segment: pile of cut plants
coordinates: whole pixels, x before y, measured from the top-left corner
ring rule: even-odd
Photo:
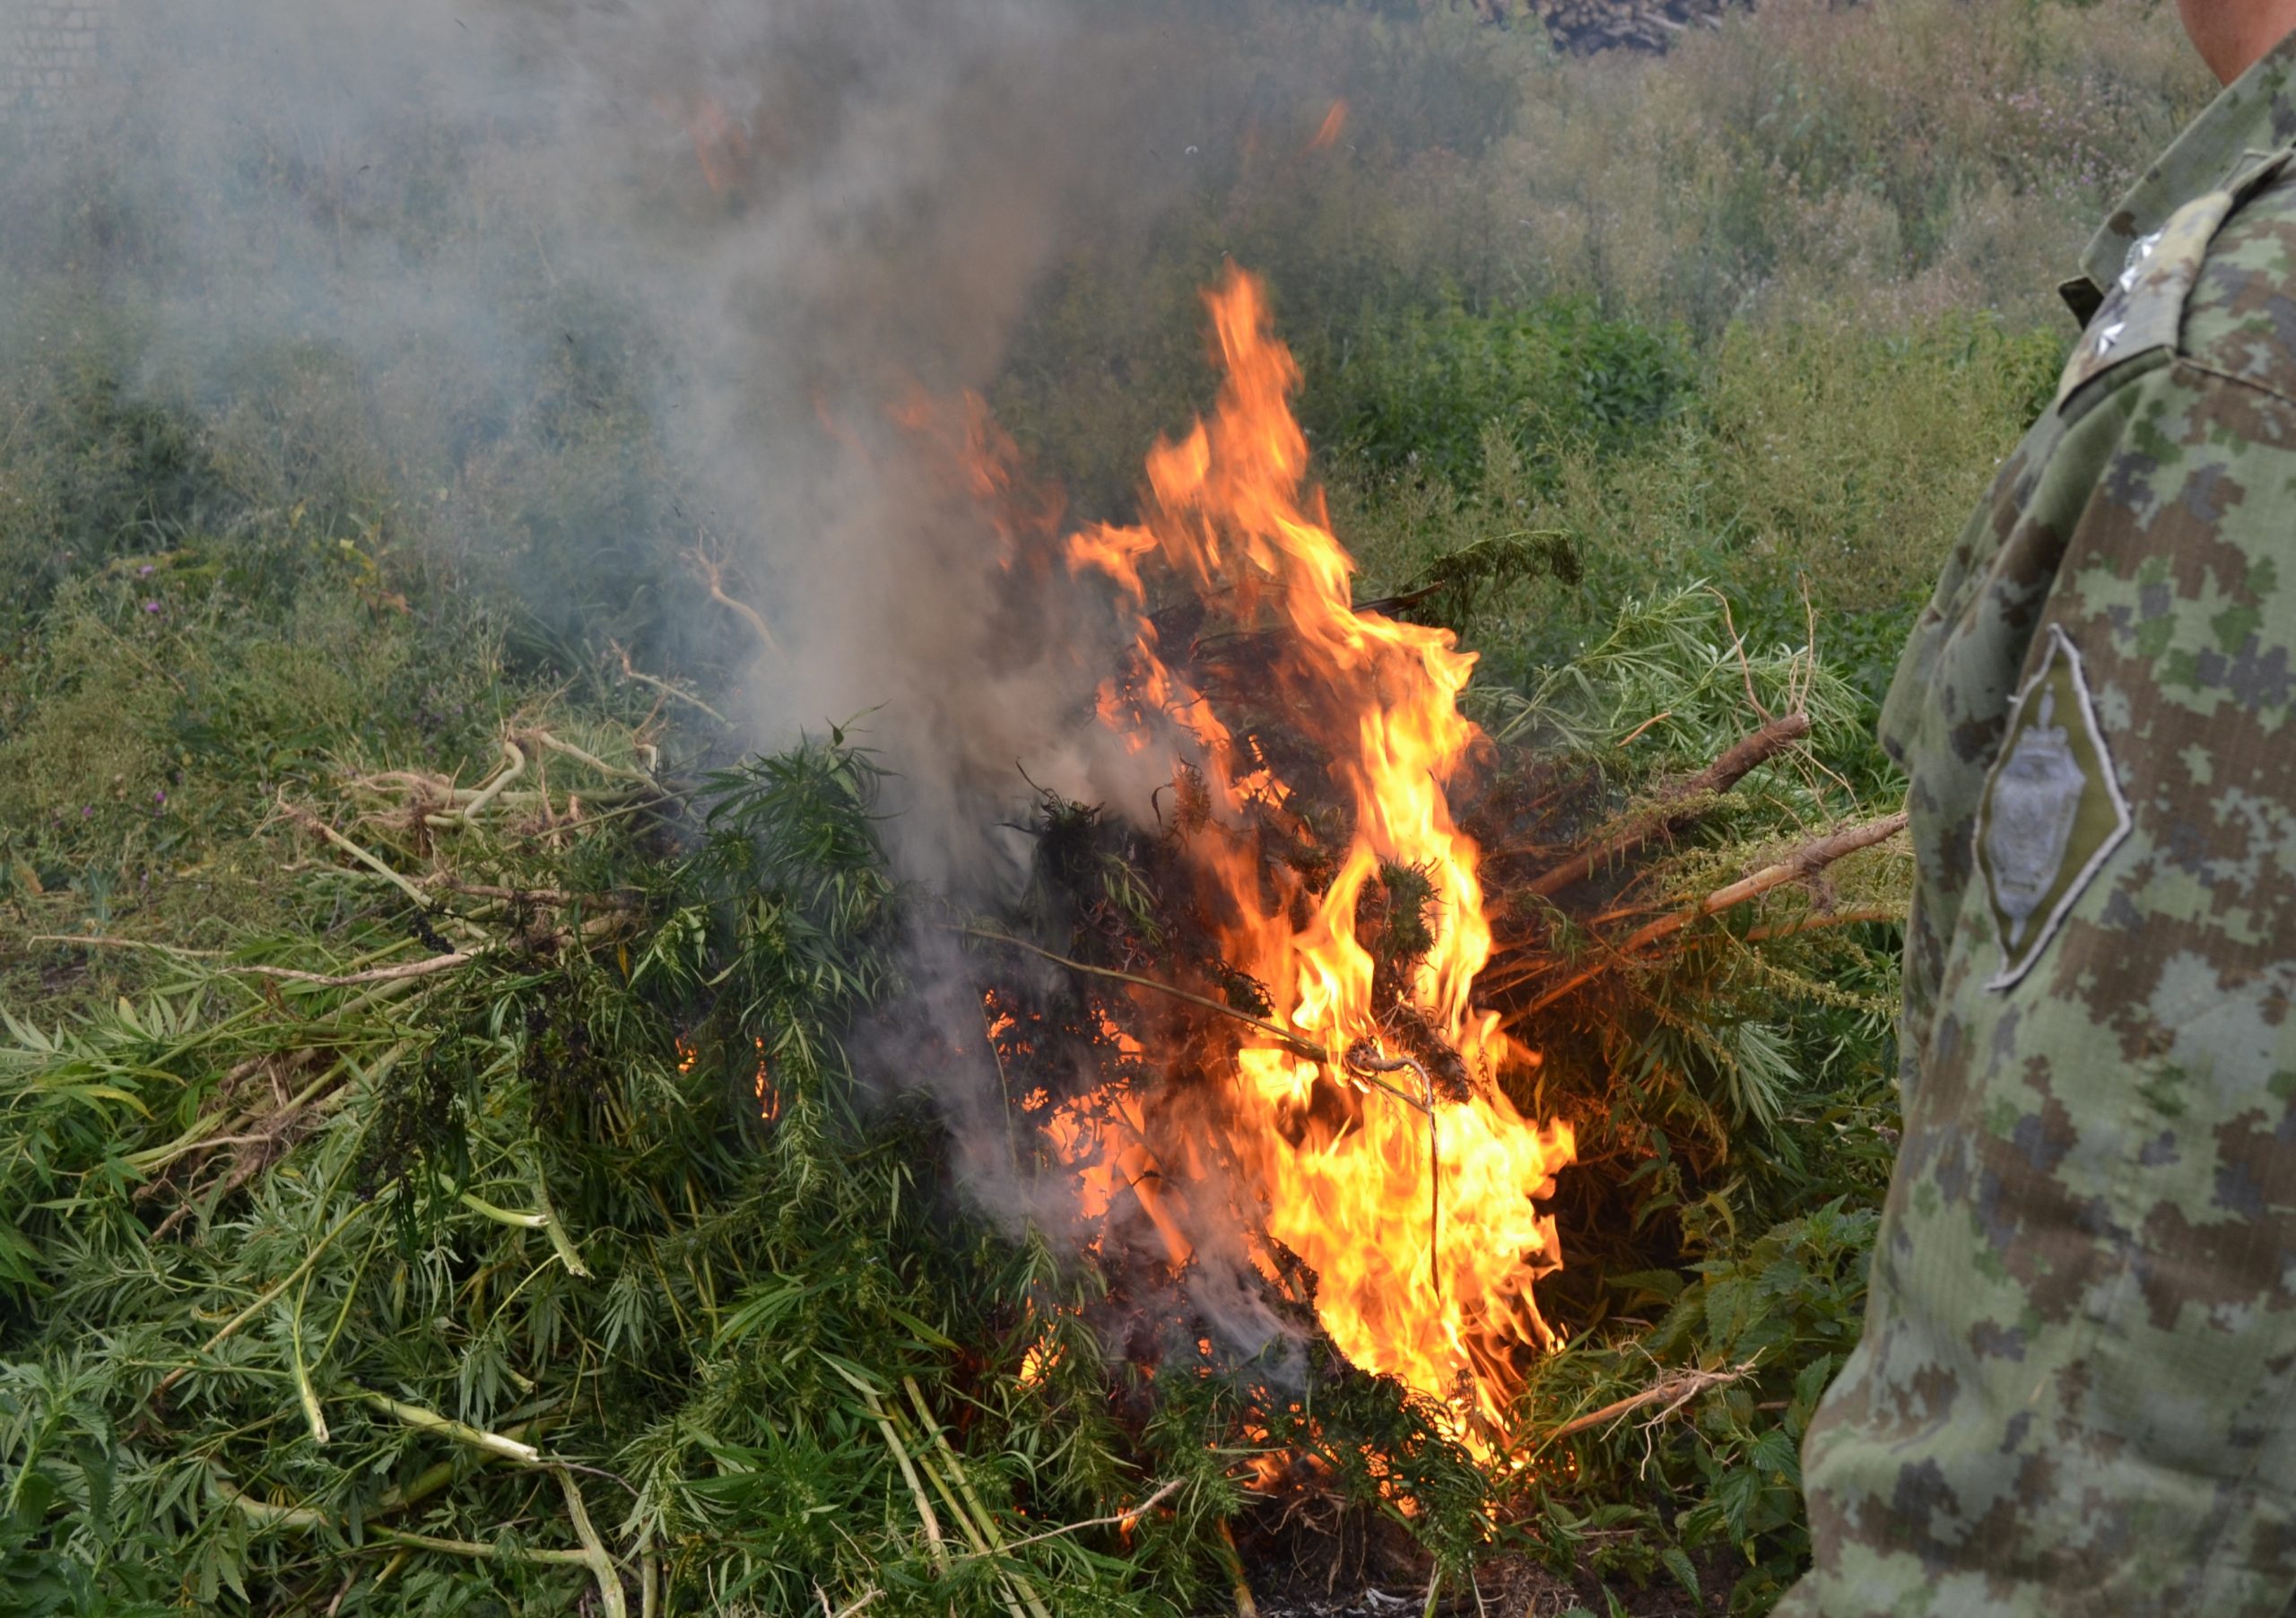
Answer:
[[[1434,718],[1463,738],[1443,810],[1481,858],[1472,996],[1434,1005],[1462,878],[1433,858],[1362,862],[1374,785],[1311,710],[1294,658],[1305,620],[1128,561],[1112,602],[1143,629],[1100,712],[1185,707],[1205,751],[1144,809],[1039,794],[1018,808],[1029,880],[994,907],[896,879],[883,756],[848,728],[752,753],[722,691],[636,665],[627,651],[510,655],[490,610],[437,572],[300,532],[300,510],[79,570],[25,619],[0,701],[13,783],[0,866],[0,1583],[27,1613],[1180,1614],[1761,1611],[1800,1565],[1797,1440],[1856,1330],[1891,1118],[1883,1063],[1903,857],[1854,695],[1810,646],[1749,647],[1722,592],[1700,585],[1626,607],[1604,638],[1518,687],[1470,685]],[[1470,1349],[1446,1369],[1346,1301],[1363,1280],[1275,1170],[1380,1142],[1346,1187],[1378,1216],[1369,1292],[1421,1287]],[[1442,661],[1461,584],[1541,561],[1494,551],[1372,603],[1334,595],[1324,631]],[[1366,962],[1359,1034],[1328,1045],[1242,937],[1316,937],[1319,914]],[[1495,1152],[1539,1145],[1534,1184],[1479,1184],[1467,1120]],[[1290,1075],[1263,1117],[1237,1103],[1242,1073]]]

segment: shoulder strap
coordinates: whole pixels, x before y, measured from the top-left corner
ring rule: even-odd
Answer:
[[[2063,372],[2055,408],[2069,420],[2124,382],[2168,361],[2176,352],[2184,310],[2195,287],[2209,246],[2226,220],[2252,196],[2280,177],[2296,157],[2296,144],[2246,161],[2222,186],[2179,207],[2161,228],[2132,243],[2122,272],[2091,319]]]

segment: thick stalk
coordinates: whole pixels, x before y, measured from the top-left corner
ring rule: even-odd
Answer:
[[[606,1618],[627,1618],[626,1598],[619,1571],[588,1516],[587,1506],[570,1471],[560,1466],[557,1471],[578,1539],[582,1543],[584,1557],[596,1581]]]
[[[570,1274],[578,1278],[589,1278],[591,1274],[572,1239],[556,1213],[549,1193],[545,1174],[537,1161],[534,1175],[535,1189],[538,1204],[546,1222],[543,1227],[562,1265]]]
[[[1231,1581],[1237,1618],[1259,1618],[1256,1600],[1250,1588],[1229,1522],[1223,1518],[1217,1520],[1217,1552]]]
[[[931,1436],[966,1505],[978,1525],[987,1546],[1001,1554],[1007,1548],[994,1518],[978,1498],[943,1428],[933,1418],[914,1378],[903,1376],[903,1385],[924,1431]],[[1034,1618],[1051,1618],[1048,1611],[1024,1576],[1015,1572],[1007,1575],[1009,1581]]]
[[[382,1542],[411,1548],[488,1560],[500,1559],[542,1564],[590,1566],[590,1554],[587,1550],[508,1549],[496,1544],[410,1533],[377,1527],[368,1529],[370,1536]]]
[[[523,774],[526,767],[526,756],[514,743],[505,739],[500,744],[509,761],[509,767],[481,787],[461,812],[462,818],[467,822],[474,822],[480,812],[511,782]]]
[[[298,1396],[315,1444],[324,1447],[330,1441],[330,1434],[321,1405],[312,1383],[309,1364],[302,1347],[302,1318],[312,1277],[307,1275],[298,1294],[289,1322],[288,1337],[291,1362]]]
[[[543,1465],[542,1454],[535,1446],[447,1417],[421,1406],[408,1404],[370,1390],[351,1387],[352,1396],[410,1426],[452,1439],[496,1456],[527,1466]]]
[[[909,1487],[927,1538],[929,1555],[936,1570],[945,1575],[950,1567],[949,1556],[937,1518],[916,1467],[874,1388],[831,1361],[831,1367],[861,1394],[866,1408]]]
[[[210,1337],[198,1353],[204,1358],[266,1309],[311,1269],[336,1238],[373,1205],[361,1203],[354,1205],[313,1248],[293,1272],[259,1296]],[[153,1398],[163,1396],[196,1367],[188,1363],[170,1370],[154,1388]]]

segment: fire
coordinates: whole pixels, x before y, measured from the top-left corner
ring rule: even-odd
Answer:
[[[1334,1340],[1357,1364],[1448,1401],[1468,1426],[1498,1422],[1515,1385],[1512,1354],[1554,1341],[1532,1297],[1531,1281],[1561,1263],[1553,1222],[1533,1206],[1575,1151],[1569,1125],[1529,1125],[1499,1088],[1500,1071],[1535,1064],[1471,997],[1492,944],[1473,841],[1454,824],[1446,791],[1480,738],[1457,705],[1474,663],[1448,632],[1352,610],[1353,562],[1330,530],[1320,491],[1306,483],[1308,444],[1288,405],[1300,377],[1288,350],[1274,337],[1260,283],[1239,270],[1205,296],[1226,378],[1210,420],[1150,452],[1143,521],[1081,531],[1069,539],[1069,566],[1114,586],[1135,640],[1132,666],[1100,690],[1098,714],[1135,752],[1159,749],[1209,803],[1207,823],[1189,835],[1186,857],[1225,960],[1265,986],[1282,1036],[1244,1024],[1227,1102],[1231,1150],[1264,1200],[1265,1231],[1318,1272],[1318,1310]],[[1328,883],[1315,888],[1266,844],[1295,796],[1273,766],[1219,718],[1214,700],[1163,662],[1143,571],[1153,565],[1223,610],[1239,629],[1283,631],[1266,697],[1317,746],[1352,816],[1352,839]],[[1405,983],[1378,991],[1374,954],[1359,934],[1359,909],[1395,871],[1416,873],[1431,942]],[[1123,1182],[1140,1184],[1137,1103],[1097,1097]],[[1180,1259],[1176,1222],[1149,1210]],[[1464,1058],[1464,1071],[1444,1063],[1428,1033]],[[1344,109],[1335,106],[1326,127],[1335,138]]]
[[[1057,1320],[1046,1323],[1025,1352],[1016,1379],[1023,1387],[1038,1387],[1065,1358],[1065,1350],[1057,1337]],[[1074,1316],[1082,1312],[1074,1306],[1057,1305],[1054,1311],[1057,1315]],[[1027,1314],[1031,1319],[1037,1317],[1036,1306],[1031,1302],[1027,1305]]]
[[[770,1124],[777,1120],[781,1109],[781,1097],[770,1076],[770,1060],[762,1039],[752,1037],[757,1057],[752,1086],[761,1121]],[[677,1072],[682,1074],[691,1074],[700,1061],[700,1050],[696,1043],[681,1034],[674,1040]]]
[[[770,1075],[770,1061],[762,1038],[753,1038],[753,1043],[758,1054],[754,1079],[754,1092],[761,1121],[770,1123],[777,1121],[780,1111],[780,1096]]]
[[[1022,1387],[1035,1387],[1041,1383],[1048,1373],[1058,1364],[1062,1356],[1058,1345],[1047,1337],[1031,1344],[1025,1352],[1017,1379]]]

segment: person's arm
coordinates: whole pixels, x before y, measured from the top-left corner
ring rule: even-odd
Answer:
[[[1820,1566],[1781,1612],[1876,1614],[1919,1596],[1932,1612],[2280,1613],[2296,1585],[2296,407],[2240,350],[2296,306],[2264,297],[2256,275],[2203,287],[2197,344],[2115,381],[2004,497],[1998,541],[1930,616],[1923,690],[1897,695],[1925,844],[1926,913],[1907,966],[1919,1066],[1878,1247],[1866,1337],[1811,1432],[1806,1484]],[[2269,281],[2296,275],[2295,239]]]

